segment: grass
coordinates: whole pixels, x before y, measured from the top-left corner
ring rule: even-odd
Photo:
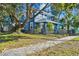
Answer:
[[[22,47],[27,46],[33,44],[40,43],[38,42],[43,42],[47,40],[51,40],[57,38],[59,38],[64,36],[66,35],[58,35],[50,34],[46,35],[38,34],[9,34],[5,35],[0,35],[0,40],[7,41],[5,42],[0,43],[0,52],[4,51],[9,49]]]
[[[79,54],[79,40],[78,42],[79,38],[79,37],[75,38],[73,40],[69,41],[59,44],[58,44],[53,47],[43,50],[39,52],[37,52],[34,54],[31,55],[40,56],[78,56]]]
[[[61,35],[59,35],[55,34],[57,35],[53,34],[49,34],[45,35],[41,34],[11,34],[6,36],[14,36],[21,37],[25,37],[35,39],[39,39],[37,38],[41,39],[45,39],[43,38],[47,39],[45,38],[50,39],[56,37],[60,38],[61,37],[63,36]],[[65,36],[67,35],[62,35]]]
[[[6,41],[17,40],[18,38],[22,39],[20,38],[24,39],[22,38],[29,39],[45,39],[49,40],[59,38],[66,36],[67,35],[59,35],[55,34],[57,35],[53,34],[49,34],[45,35],[41,34],[8,34],[6,35],[0,35],[0,40]]]
[[[79,41],[79,37],[75,38],[73,40]]]

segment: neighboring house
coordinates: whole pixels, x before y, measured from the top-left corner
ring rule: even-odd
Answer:
[[[10,33],[15,25],[12,20],[9,16],[4,16],[4,18],[0,23],[0,30],[1,32],[5,32]]]

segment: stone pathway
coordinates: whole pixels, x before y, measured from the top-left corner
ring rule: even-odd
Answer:
[[[0,56],[26,56],[36,52],[39,51],[43,50],[56,45],[57,44],[61,43],[65,41],[70,40],[78,36],[69,36],[62,38],[53,40],[45,41],[47,42],[39,43],[34,45],[30,45],[26,47],[24,47],[13,49],[7,50],[1,53]]]

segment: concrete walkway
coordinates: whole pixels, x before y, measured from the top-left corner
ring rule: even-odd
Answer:
[[[34,45],[30,45],[26,47],[24,47],[13,49],[7,50],[0,54],[2,56],[26,56],[36,52],[39,51],[43,50],[56,45],[57,44],[61,43],[65,41],[70,40],[78,36],[68,36],[63,38],[53,40],[49,41],[51,40],[45,42],[36,44]]]

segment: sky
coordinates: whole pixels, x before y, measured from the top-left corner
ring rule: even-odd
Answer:
[[[44,7],[46,3],[34,3],[36,4],[32,5],[32,8],[39,9],[40,10]],[[26,12],[25,14],[26,10],[25,12],[26,8],[26,4],[22,4],[22,7],[20,8],[24,9],[22,11],[26,16]],[[61,19],[66,15],[65,12],[62,12],[59,18],[60,19]],[[51,11],[51,9],[49,5],[46,9],[45,7],[45,11],[46,11],[50,13],[52,12],[50,12],[48,11]],[[73,15],[76,15],[77,13],[77,9],[73,9],[72,11]],[[26,17],[24,15],[21,19],[23,19],[23,18],[24,16],[24,20]],[[38,18],[43,17],[39,15]],[[45,19],[45,16],[43,16],[44,17]],[[47,18],[48,17],[46,17],[46,18]]]

